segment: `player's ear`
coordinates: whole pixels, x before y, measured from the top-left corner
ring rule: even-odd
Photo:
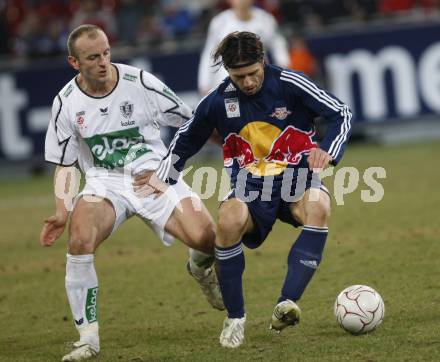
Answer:
[[[76,70],[79,70],[79,62],[77,58],[71,55],[69,55],[67,61],[68,59],[68,63]]]

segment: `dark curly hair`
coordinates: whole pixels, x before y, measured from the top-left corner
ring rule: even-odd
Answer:
[[[218,66],[223,65],[226,69],[231,68],[236,68],[250,65],[260,61],[264,58],[264,52],[263,45],[258,35],[251,32],[240,32],[236,31],[228,35],[222,40],[213,54],[214,66]],[[238,66],[236,65],[239,63],[243,63]]]

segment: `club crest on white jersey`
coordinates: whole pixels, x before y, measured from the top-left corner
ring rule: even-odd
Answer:
[[[120,109],[122,114],[124,118],[129,119],[133,113],[134,108],[134,104],[127,101],[125,101],[120,104]]]

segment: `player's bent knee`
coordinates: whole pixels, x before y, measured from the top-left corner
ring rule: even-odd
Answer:
[[[220,233],[225,232],[239,232],[243,230],[246,225],[247,218],[240,216],[241,210],[238,208],[227,207],[229,208],[221,208],[219,211],[217,227]]]
[[[245,204],[238,200],[229,200],[221,206],[218,216],[216,245],[223,247],[230,247],[237,243],[244,232],[247,224],[249,213]]]
[[[69,239],[68,248],[69,254],[74,255],[78,255],[93,254],[95,250],[95,245],[94,241],[86,240],[85,240],[81,238],[71,238]]]
[[[79,255],[90,254],[94,253],[95,249],[95,238],[93,235],[93,231],[87,232],[83,229],[78,226],[72,225],[69,234],[68,249],[70,254],[75,255]]]
[[[318,201],[310,202],[305,206],[305,211],[306,215],[307,223],[311,223],[315,224],[324,225],[326,224],[330,217],[331,211],[331,206],[329,198],[327,195],[321,195]]]
[[[199,227],[192,231],[190,237],[191,247],[198,249],[208,250],[212,250],[215,243],[215,227],[213,223],[209,225],[204,227]]]

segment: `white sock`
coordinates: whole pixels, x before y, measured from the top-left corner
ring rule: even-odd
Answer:
[[[214,255],[210,255],[200,251],[190,248],[189,247],[190,263],[190,269],[193,274],[197,276],[205,276],[208,268],[212,265],[215,259]]]
[[[99,353],[99,330],[97,316],[97,305],[98,283],[97,277],[94,265],[94,254],[82,255],[73,255],[67,254],[66,273],[65,283],[67,295],[76,327],[80,335],[80,340],[89,344]]]

